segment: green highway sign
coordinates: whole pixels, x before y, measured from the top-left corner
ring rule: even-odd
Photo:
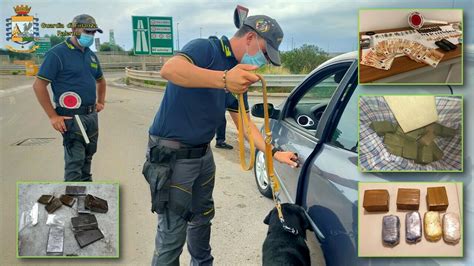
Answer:
[[[173,55],[173,28],[172,17],[160,17],[138,16],[132,16],[133,39],[134,55]]]
[[[35,39],[35,45],[39,46],[35,52],[38,55],[44,55],[51,47],[51,43],[50,38],[46,37],[38,37],[36,38]]]

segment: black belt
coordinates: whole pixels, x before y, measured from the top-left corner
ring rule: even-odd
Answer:
[[[96,112],[96,108],[95,105],[92,105],[88,106],[81,106],[78,108],[74,109],[70,109],[58,106],[56,108],[56,112],[61,115],[71,116],[72,115],[85,115],[90,114]]]
[[[150,142],[156,144],[154,145],[163,146],[176,150],[176,159],[195,159],[203,157],[207,152],[209,148],[209,143],[194,146],[186,145],[174,140],[167,139],[152,135],[150,135]],[[150,152],[153,154],[153,151]]]
[[[206,144],[205,146],[193,148],[182,148],[177,150],[176,155],[176,159],[195,159],[203,157],[207,152],[209,147],[209,144]]]

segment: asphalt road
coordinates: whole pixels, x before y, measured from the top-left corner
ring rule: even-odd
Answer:
[[[83,265],[91,263],[97,265],[111,264],[126,265],[149,265],[153,254],[157,220],[156,215],[150,212],[150,199],[148,185],[141,173],[147,141],[147,130],[159,106],[163,95],[162,91],[121,86],[110,81],[119,79],[124,73],[105,73],[109,84],[105,110],[99,114],[100,131],[98,152],[94,157],[92,167],[94,181],[118,181],[120,185],[120,259],[68,260],[68,264]],[[33,264],[31,265],[64,264],[65,260],[23,259],[16,259],[15,234],[15,194],[17,181],[63,181],[63,152],[61,135],[50,126],[49,121],[36,99],[31,86],[33,79],[22,76],[0,76],[0,140],[1,144],[0,209],[1,216],[0,255],[2,265]],[[273,206],[272,201],[261,196],[256,187],[253,172],[245,172],[240,169],[237,148],[231,151],[213,149],[217,167],[214,197],[216,208],[216,215],[213,221],[211,244],[216,265],[261,265],[261,247],[266,235],[267,228],[262,221]],[[309,247],[312,251],[312,262],[316,265],[324,265],[320,247]],[[230,144],[237,146],[235,127],[229,119],[227,139]],[[15,144],[29,138],[48,138],[38,145],[28,146],[19,146]],[[189,263],[189,254],[184,249],[180,264],[185,265]],[[260,98],[250,98],[250,104],[260,102]],[[283,98],[274,98],[269,101],[278,104]]]

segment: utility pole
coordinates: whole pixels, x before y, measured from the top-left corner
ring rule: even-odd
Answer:
[[[181,49],[180,48],[179,43],[179,22],[177,22],[177,50]]]

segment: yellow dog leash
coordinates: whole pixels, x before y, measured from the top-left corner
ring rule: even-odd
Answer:
[[[264,138],[265,144],[265,163],[267,175],[271,181],[272,194],[279,218],[284,230],[296,235],[299,233],[295,228],[289,227],[286,223],[281,209],[280,190],[280,184],[274,173],[272,149],[272,134],[270,127],[268,108],[268,100],[266,82],[262,75],[256,74],[259,78],[262,84],[264,116],[264,130],[265,134]],[[243,94],[239,94],[239,99],[238,97],[239,105],[238,112],[239,116],[238,123],[238,129],[239,148],[240,160],[242,169],[246,171],[252,169],[255,161],[255,146],[251,131],[250,124],[248,120],[248,116],[245,109]],[[246,166],[244,138],[244,129],[247,133],[247,137],[250,147],[250,164]]]

